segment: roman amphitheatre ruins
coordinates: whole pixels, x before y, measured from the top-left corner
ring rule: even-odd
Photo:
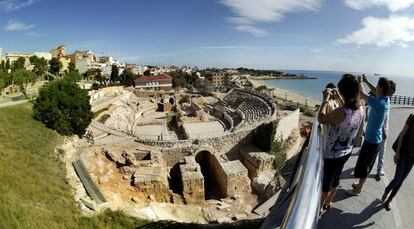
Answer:
[[[90,214],[105,208],[118,209],[136,217],[154,220],[171,220],[196,223],[231,222],[240,220],[261,218],[267,214],[258,212],[257,208],[276,193],[284,183],[282,176],[275,170],[275,156],[265,152],[254,144],[257,127],[278,119],[279,124],[275,136],[275,140],[288,142],[289,146],[286,153],[288,158],[298,152],[304,142],[298,132],[299,111],[282,118],[271,98],[266,95],[255,92],[235,89],[227,93],[204,96],[194,93],[181,93],[158,91],[146,91],[117,87],[111,87],[102,89],[91,94],[91,105],[95,116],[82,139],[73,137],[67,140],[61,148],[65,153],[68,179],[73,188],[75,198],[85,213]]]

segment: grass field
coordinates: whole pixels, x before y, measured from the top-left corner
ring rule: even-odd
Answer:
[[[124,215],[120,212],[107,211],[94,217],[85,217],[81,215],[80,209],[72,197],[69,185],[65,177],[65,166],[54,151],[55,146],[63,140],[55,132],[46,128],[40,123],[32,119],[31,104],[23,104],[10,107],[0,108],[0,228],[46,228],[50,229],[59,228],[134,228],[146,223]]]

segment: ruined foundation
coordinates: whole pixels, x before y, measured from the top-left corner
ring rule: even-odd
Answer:
[[[257,188],[258,178],[265,176],[267,180],[262,185],[269,184],[274,177],[274,157],[258,149],[252,143],[252,136],[257,126],[276,119],[275,106],[267,96],[252,92],[235,90],[223,95],[212,97],[203,97],[199,95],[185,95],[126,91],[111,92],[107,89],[106,93],[101,93],[99,98],[94,97],[92,102],[99,114],[88,128],[87,138],[80,140],[74,144],[74,148],[113,208],[121,209],[135,216],[151,219],[153,213],[163,219],[183,220],[187,222],[212,222],[259,218],[252,211],[258,203],[258,193],[267,187]]]

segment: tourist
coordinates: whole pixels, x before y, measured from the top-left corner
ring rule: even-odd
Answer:
[[[329,94],[329,98],[327,104],[326,113],[328,113],[343,105],[343,100],[338,91],[336,86],[332,83],[328,83],[325,88],[326,89],[328,94]],[[321,125],[322,132],[323,136],[325,136],[326,137],[329,126],[327,125]]]
[[[328,109],[327,113],[328,113],[343,105],[343,100],[336,86],[332,83],[328,83],[325,88],[326,89],[328,89],[329,94],[330,92],[330,97],[328,101]]]
[[[384,206],[388,211],[391,210],[391,203],[393,199],[402,185],[404,181],[410,172],[414,164],[414,114],[411,114],[407,120],[405,125],[398,138],[395,150],[396,153],[393,160],[397,163],[396,168],[395,174],[393,179],[385,189],[385,191],[382,197],[382,201],[384,202]],[[391,191],[391,193],[388,198],[388,196]]]
[[[388,130],[389,111],[388,111],[385,118],[383,128],[383,138],[381,143],[379,147],[378,159],[377,166],[377,173],[375,177],[376,181],[380,181],[381,177],[385,175],[384,168],[384,159],[387,142]],[[395,93],[396,89],[396,85],[394,81],[390,80],[390,89],[387,96],[391,96]]]
[[[336,193],[342,171],[345,163],[350,157],[353,147],[353,142],[355,138],[361,122],[362,122],[364,115],[363,109],[360,105],[360,90],[359,83],[356,77],[350,74],[345,74],[338,83],[339,93],[343,102],[343,106],[337,108],[331,112],[327,112],[329,100],[332,96],[336,96],[327,89],[325,89],[323,93],[323,100],[318,117],[319,122],[328,126],[326,142],[323,149],[324,162],[323,185],[323,192],[321,198],[321,204],[322,210],[326,210],[330,208],[333,199]]]
[[[381,77],[378,81],[377,86],[375,86],[369,82],[365,75],[359,76],[361,97],[366,101],[370,108],[366,130],[364,139],[354,171],[354,177],[359,178],[359,182],[352,184],[352,189],[346,191],[347,194],[354,196],[359,196],[368,175],[371,171],[378,153],[380,144],[383,138],[383,126],[386,115],[390,108],[390,100],[388,95],[390,88],[390,82],[387,78]],[[374,95],[368,96],[362,89],[362,81],[366,84]]]

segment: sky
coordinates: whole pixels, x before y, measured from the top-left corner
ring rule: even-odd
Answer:
[[[414,0],[240,0],[98,0],[0,0],[0,45],[3,49],[3,55],[8,52],[26,52],[47,51],[61,44],[66,45],[69,53],[78,50],[92,50],[98,55],[111,55],[120,60],[129,63],[159,65],[195,65],[201,67],[244,67],[266,69],[326,70],[391,74],[395,75],[414,76],[413,62],[414,58]]]

